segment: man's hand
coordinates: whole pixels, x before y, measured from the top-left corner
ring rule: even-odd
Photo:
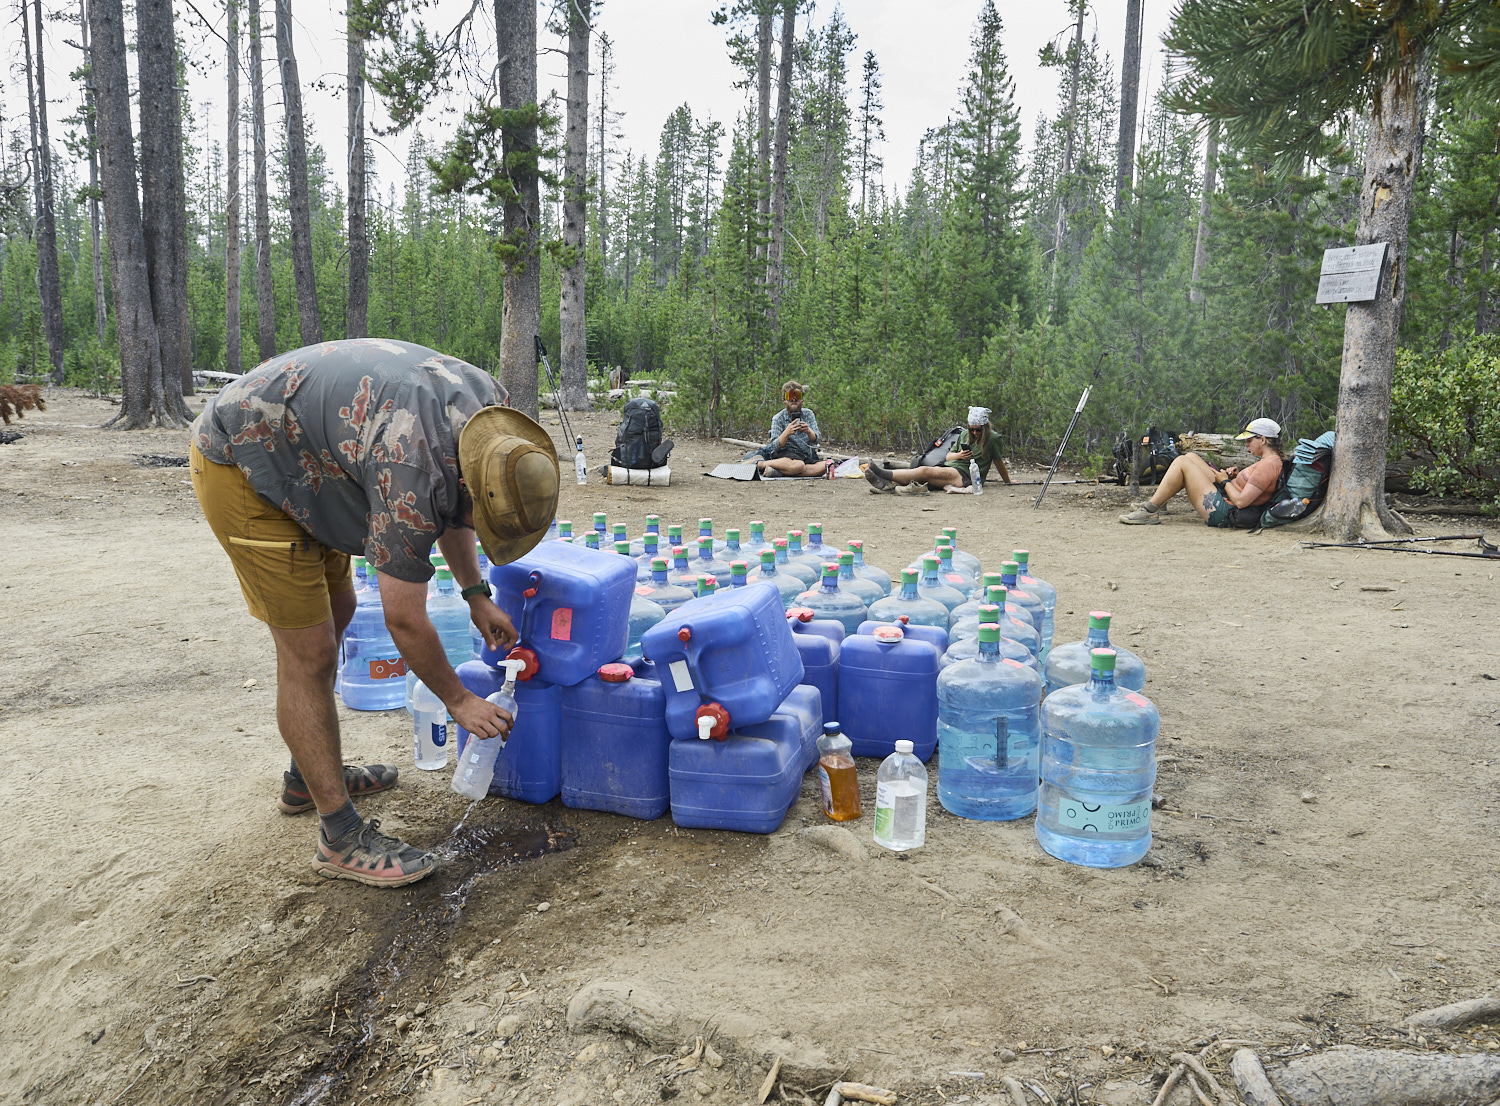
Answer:
[[[487,595],[474,595],[468,601],[473,623],[490,648],[502,654],[507,652],[518,642],[518,635],[510,619]]]
[[[953,461],[964,461],[972,459],[972,450],[967,447],[956,452],[947,455],[948,460]]]
[[[452,704],[448,704],[448,708],[455,721],[472,735],[486,739],[509,734],[513,721],[511,714],[496,705],[465,690],[463,698]]]

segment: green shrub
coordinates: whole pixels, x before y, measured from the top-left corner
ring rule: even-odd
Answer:
[[[1457,492],[1500,501],[1500,335],[1474,336],[1437,354],[1425,355],[1403,350],[1398,356],[1393,386],[1391,418],[1393,448],[1409,450],[1430,460],[1412,471],[1414,485],[1438,495]]]

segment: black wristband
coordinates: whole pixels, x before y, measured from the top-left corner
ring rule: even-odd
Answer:
[[[492,597],[489,585],[483,581],[462,590],[461,597],[466,601],[474,596],[482,594],[488,598]]]

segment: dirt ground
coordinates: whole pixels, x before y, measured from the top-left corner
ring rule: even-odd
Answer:
[[[987,565],[1020,544],[1058,590],[1057,641],[1081,638],[1090,608],[1115,611],[1114,639],[1143,656],[1163,724],[1154,847],[1143,863],[1115,872],[1069,867],[1040,851],[1030,824],[960,821],[930,799],[927,848],[899,858],[870,845],[871,815],[852,825],[865,855],[839,857],[800,831],[823,822],[810,784],[777,834],[740,836],[490,798],[468,815],[443,774],[412,770],[405,713],[342,713],[346,759],[399,763],[401,786],[361,804],[388,828],[449,857],[437,878],[397,892],[323,881],[310,869],[314,820],[281,816],[273,806],[286,758],[274,724],[275,667],[269,634],[246,614],[228,563],[201,518],[184,469],[148,463],[186,454],[186,432],[102,433],[108,402],[60,392],[12,427],[26,437],[0,449],[0,615],[7,677],[0,686],[0,789],[11,875],[0,888],[0,1103],[539,1103],[753,1102],[772,1059],[787,1058],[771,1101],[818,1101],[837,1075],[892,1086],[913,1103],[1000,1102],[999,1077],[1013,1074],[1058,1102],[1150,1103],[1169,1051],[1231,1038],[1261,1042],[1268,1057],[1336,1042],[1395,1042],[1393,1026],[1411,1011],[1489,992],[1500,968],[1496,859],[1500,646],[1494,627],[1497,563],[1450,558],[1299,548],[1295,534],[1209,531],[1182,505],[1157,528],[1119,527],[1123,489],[1061,486],[1033,511],[1034,487],[969,496],[874,497],[862,481],[727,484],[698,474],[740,452],[719,442],[679,441],[670,490],[564,486],[563,517],[605,510],[639,530],[647,513],[732,526],[762,517],[772,532],[821,520],[833,541],[862,536],[870,561],[895,570],[947,523]],[[588,981],[623,981],[650,993],[676,1020],[652,1041],[567,1028],[567,1003]],[[613,440],[611,415],[574,416],[596,466]],[[1493,1025],[1420,1042],[1431,1048],[1500,1049]],[[676,1059],[698,1034],[711,1038],[723,1064]],[[1428,535],[1475,528],[1452,518],[1416,520]],[[859,764],[868,812],[876,762]]]

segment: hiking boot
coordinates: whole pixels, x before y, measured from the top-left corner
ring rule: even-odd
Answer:
[[[349,879],[372,886],[399,887],[424,878],[437,870],[439,862],[435,854],[413,847],[398,839],[378,832],[379,820],[373,818],[347,833],[336,842],[329,842],[320,824],[318,846],[311,866],[326,879]]]
[[[863,475],[876,491],[885,492],[894,490],[894,484],[890,479],[888,470],[884,469],[872,460],[867,466]]]
[[[397,767],[381,764],[363,765],[344,765],[344,782],[350,798],[357,798],[391,788],[396,784],[399,773]],[[315,810],[315,804],[303,778],[291,772],[283,772],[284,789],[277,802],[278,809],[284,814],[293,815]]]
[[[895,487],[895,493],[899,495],[910,496],[925,496],[931,491],[925,483],[918,482],[914,482],[906,485],[899,485]]]
[[[1161,511],[1151,512],[1143,506],[1119,516],[1119,521],[1124,524],[1131,525],[1156,525],[1161,523]]]

